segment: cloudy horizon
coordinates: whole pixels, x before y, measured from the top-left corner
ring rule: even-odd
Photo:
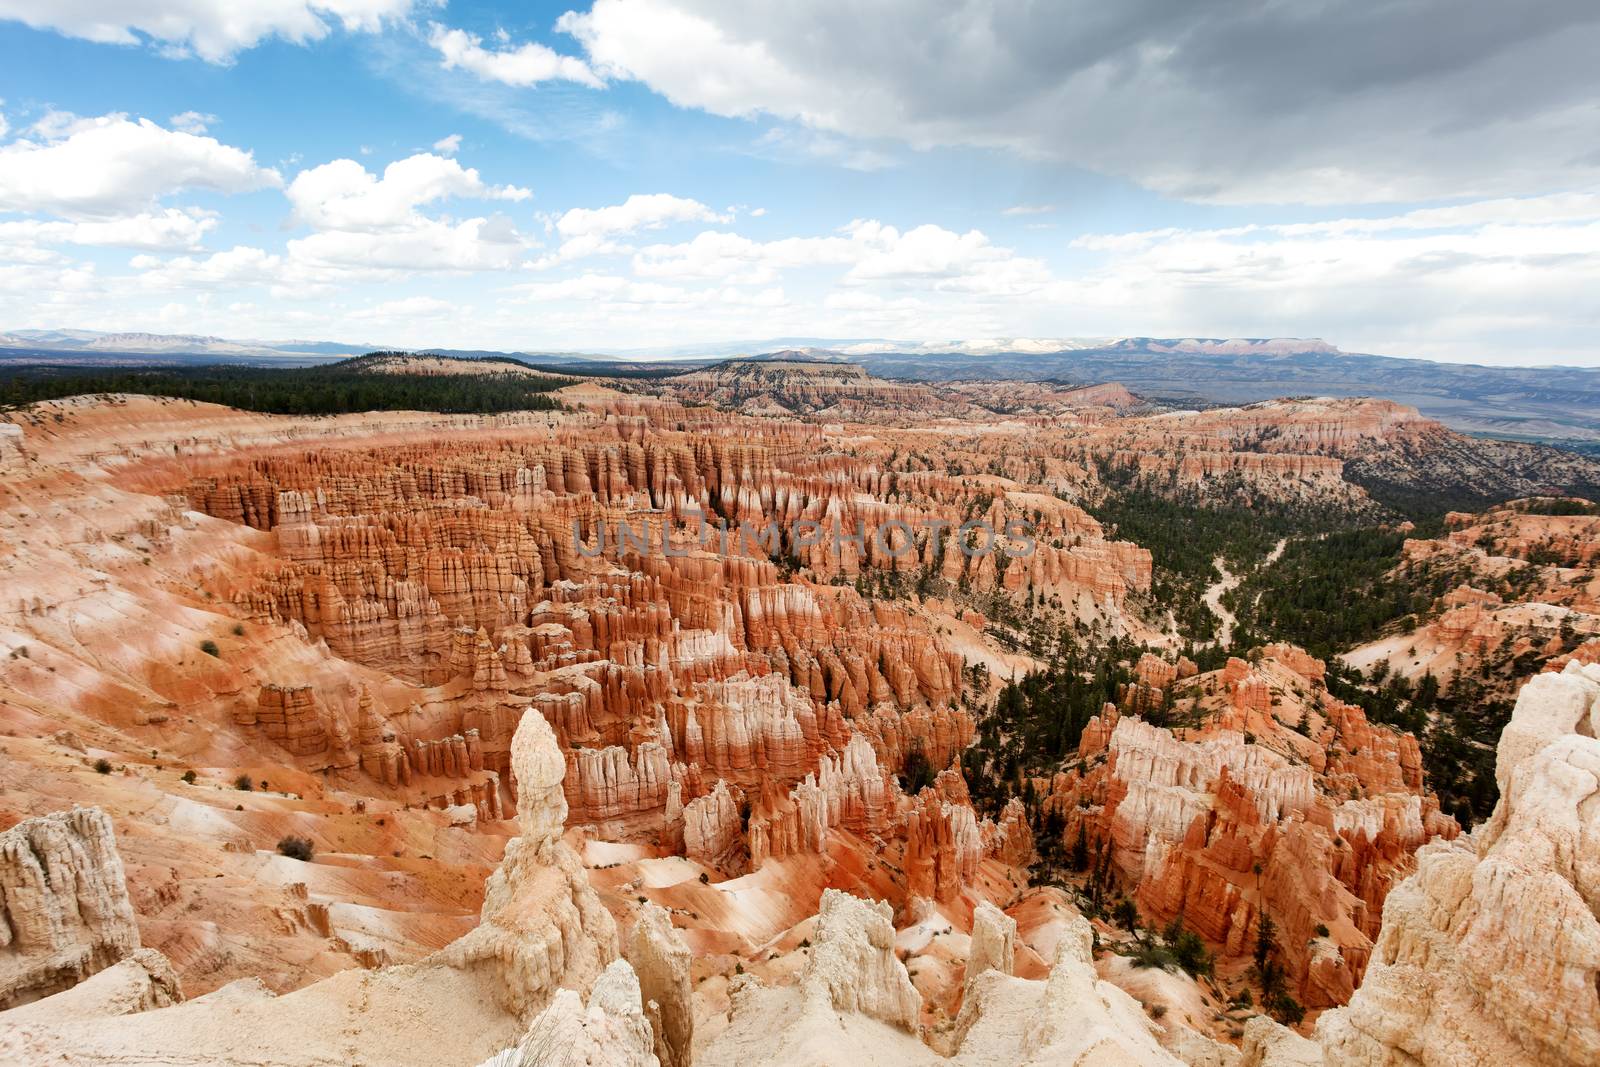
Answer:
[[[1346,351],[1495,364],[1600,365],[1600,150],[1600,7],[1577,0],[1309,5],[897,0],[871,9],[767,0],[610,0],[519,7],[406,0],[148,0],[120,5],[0,0],[0,327],[154,332],[523,350],[668,348],[780,336],[946,340],[991,337],[1321,337]]]

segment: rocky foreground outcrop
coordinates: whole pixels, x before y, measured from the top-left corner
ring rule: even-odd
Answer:
[[[1571,665],[1561,674],[1540,675],[1524,686],[1499,745],[1496,774],[1502,795],[1491,819],[1468,836],[1420,848],[1416,873],[1389,892],[1382,927],[1364,982],[1347,1007],[1319,1019],[1317,1034],[1331,1065],[1454,1067],[1459,1064],[1554,1065],[1600,1063],[1600,738],[1600,667]]]
[[[1347,1007],[1323,1013],[1311,1040],[1257,1015],[1246,1027],[1238,1050],[1190,1032],[1167,1033],[1160,1045],[1137,1001],[1094,976],[1091,925],[1072,916],[1045,983],[1008,975],[1009,920],[982,906],[975,915],[964,1001],[944,1061],[863,1024],[862,1003],[877,1003],[895,986],[897,959],[864,955],[858,968],[864,993],[813,999],[798,1013],[776,992],[749,982],[735,992],[731,1026],[707,1051],[710,1063],[1204,1064],[1230,1067],[1462,1067],[1486,1063],[1514,1067],[1563,1067],[1600,1061],[1600,737],[1600,666],[1571,664],[1560,674],[1544,674],[1525,685],[1498,748],[1497,776],[1503,795],[1491,819],[1467,836],[1437,839],[1417,851],[1417,870],[1390,890],[1365,979]],[[833,957],[843,923],[819,924],[818,958]],[[762,1044],[755,1040],[758,1018],[783,1028]],[[849,927],[858,941],[870,924],[863,904],[863,920]]]
[[[519,837],[508,844],[502,864],[489,879],[480,923],[472,932],[441,951],[431,962],[465,970],[486,972],[497,1000],[508,1013],[521,1017],[538,1008],[559,984],[585,984],[618,954],[615,923],[590,886],[578,856],[561,840],[567,811],[562,785],[566,765],[549,723],[531,709],[525,713],[511,744],[511,768],[517,784]]]
[[[518,837],[507,846],[505,861],[490,879],[480,923],[471,933],[418,964],[342,973],[278,998],[258,984],[230,986],[184,1004],[110,1017],[57,1006],[76,989],[0,1017],[0,1062],[35,1064],[195,1064],[240,1063],[305,1067],[362,1062],[429,1067],[473,1064],[533,1033],[564,1048],[573,1042],[548,1036],[590,1030],[585,1012],[600,1012],[591,1038],[609,1047],[618,1033],[642,1040],[641,1058],[617,1063],[655,1063],[634,972],[624,963],[596,982],[618,953],[615,925],[595,894],[576,855],[561,839],[566,808],[562,790],[565,761],[549,725],[531,709],[524,715],[511,744],[511,769],[518,783]],[[596,988],[587,1010],[572,989]],[[121,868],[113,851],[99,866]],[[88,821],[75,811],[64,819]],[[631,1012],[618,1007],[631,996]]]
[[[586,1006],[578,993],[568,989],[558,990],[549,1006],[538,1015],[520,1044],[484,1061],[479,1067],[657,1067],[659,1060],[652,1050],[652,1027],[641,1008],[641,986],[629,963],[619,959],[608,966],[594,985]]]
[[[831,890],[825,893],[817,924],[817,939],[797,986],[772,988],[747,975],[735,980],[728,1028],[701,1049],[697,1063],[705,1067],[795,1064],[810,1067],[953,1064],[962,1067],[1128,1064],[1175,1067],[1181,1062],[1164,1051],[1139,1003],[1122,990],[1096,977],[1092,952],[1093,932],[1087,920],[1075,914],[1060,939],[1055,961],[1045,981],[1013,977],[1011,953],[1015,923],[992,907],[977,917],[966,999],[953,1033],[923,1034],[916,1023],[921,1001],[894,949],[886,904],[859,900]],[[939,1054],[919,1036],[947,1046],[948,1055]]]
[[[688,1067],[692,1060],[694,1013],[690,980],[691,957],[689,948],[673,927],[669,914],[659,906],[649,905],[638,914],[625,948],[625,958],[637,974],[642,998],[654,1037],[654,1052],[662,1067]]]
[[[0,835],[0,1011],[39,1000],[72,987],[140,949],[140,939],[110,818],[96,808],[78,808],[25,820]]]

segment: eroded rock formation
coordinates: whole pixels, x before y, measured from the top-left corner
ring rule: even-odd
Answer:
[[[994,970],[1005,975],[1013,974],[1015,950],[1016,921],[985,900],[977,906],[974,913],[970,947],[965,969],[964,983],[966,994],[970,995],[977,978],[987,971]]]
[[[110,818],[97,808],[77,808],[26,820],[0,834],[0,1011],[66,990],[139,950],[140,939]]]
[[[799,986],[809,1008],[862,1015],[915,1032],[922,1002],[894,951],[893,909],[883,902],[868,902],[834,889],[824,890],[817,920],[817,942]]]
[[[691,956],[689,948],[673,927],[667,911],[650,904],[636,918],[625,948],[626,959],[637,975],[646,1014],[650,1022],[654,1038],[654,1052],[662,1067],[690,1067],[692,1056],[694,1017],[690,979]]]
[[[992,968],[976,976],[955,1027],[959,1046],[954,1059],[957,1064],[1009,1063],[1037,1067],[1046,1065],[1137,1064],[1149,1067],[1178,1067],[1180,1062],[1162,1049],[1145,1014],[1130,995],[1096,977],[1092,950],[1093,932],[1087,920],[1075,915],[1061,938],[1048,978],[1043,982],[1018,979]]]
[[[1085,765],[1043,784],[1072,841],[1080,834],[1106,850],[1149,921],[1162,926],[1178,917],[1229,956],[1250,956],[1263,913],[1272,917],[1296,997],[1314,1008],[1343,1004],[1359,982],[1377,934],[1384,896],[1418,847],[1435,837],[1453,837],[1460,830],[1422,790],[1421,760],[1414,738],[1368,723],[1360,709],[1342,703],[1322,689],[1323,665],[1292,646],[1268,646],[1257,664],[1233,658],[1223,670],[1198,677],[1200,710],[1211,709],[1202,728],[1172,731],[1108,709],[1084,731],[1080,752]]]
[[[656,1067],[658,1060],[652,1049],[651,1025],[641,1007],[640,983],[626,960],[613,961],[596,980],[586,1006],[578,993],[568,989],[557,990],[549,1006],[537,1015],[521,1043],[484,1061],[478,1067]]]
[[[566,764],[551,727],[536,711],[526,710],[511,744],[511,769],[517,788],[517,825],[521,835],[508,843],[503,861],[488,881],[480,924],[470,933],[440,952],[435,960],[445,966],[492,972],[496,998],[507,1012],[521,1017],[537,1006],[562,982],[583,984],[618,954],[615,923],[590,886],[576,855],[561,839],[568,810],[562,788]]]
[[[108,1064],[128,1062],[131,1049],[142,1062],[245,1062],[296,1067],[365,1060],[402,1064],[474,1063],[526,1033],[534,1050],[601,1049],[626,1057],[598,1062],[643,1066],[655,1062],[651,1033],[633,971],[625,962],[606,968],[617,956],[615,924],[595,893],[575,853],[561,838],[566,810],[562,789],[565,762],[552,729],[538,713],[527,711],[512,740],[510,764],[518,789],[518,837],[506,846],[505,859],[489,879],[481,921],[470,933],[419,963],[367,971],[346,971],[278,998],[261,988],[222,991],[181,1004],[108,1017],[59,1009],[45,999],[14,1025],[0,1017],[0,1062]],[[573,991],[594,986],[587,1009]]]
[[[1524,686],[1498,749],[1496,776],[1503,792],[1491,819],[1468,836],[1419,849],[1416,873],[1390,891],[1366,979],[1346,1008],[1324,1014],[1316,1030],[1330,1066],[1412,1064],[1431,1067],[1468,1063],[1563,1065],[1600,1061],[1600,900],[1600,813],[1594,806],[1600,787],[1600,725],[1595,710],[1600,691],[1600,669],[1572,665],[1562,673],[1539,676]]]

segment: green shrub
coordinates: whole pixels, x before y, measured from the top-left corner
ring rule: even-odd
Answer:
[[[1182,918],[1178,917],[1164,930],[1164,936],[1171,947],[1172,954],[1177,963],[1184,971],[1192,976],[1209,975],[1213,969],[1213,959],[1200,935],[1183,924]]]
[[[216,643],[210,639],[206,639],[201,642],[199,646],[202,652],[213,657],[220,657],[220,650]]]
[[[1305,1008],[1287,993],[1279,993],[1266,1000],[1266,1006],[1270,1014],[1280,1022],[1289,1025],[1297,1024],[1304,1020]]]
[[[110,773],[113,768],[111,763],[106,758],[98,758],[94,764],[94,768],[97,773],[104,775]]]
[[[314,850],[313,843],[308,839],[292,835],[281,838],[277,845],[278,854],[304,862],[309,862],[312,858]]]

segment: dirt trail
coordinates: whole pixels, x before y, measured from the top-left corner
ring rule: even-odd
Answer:
[[[1218,555],[1213,562],[1221,576],[1220,580],[1209,587],[1203,595],[1204,602],[1222,624],[1216,643],[1224,649],[1232,646],[1233,632],[1237,625],[1237,618],[1222,605],[1222,597],[1240,584],[1244,575],[1235,575],[1228,569],[1224,556]],[[1287,545],[1287,537],[1279,540],[1260,565],[1269,566],[1280,558]]]

